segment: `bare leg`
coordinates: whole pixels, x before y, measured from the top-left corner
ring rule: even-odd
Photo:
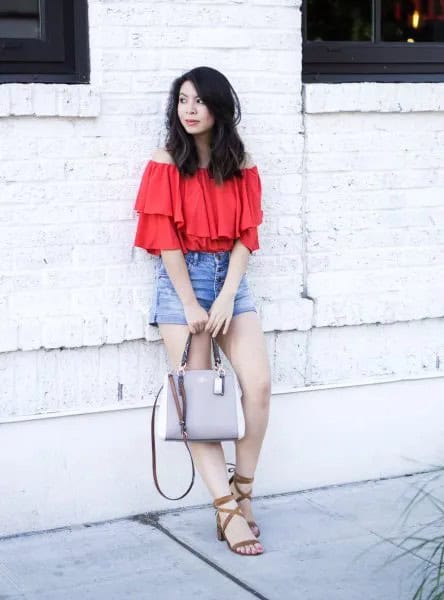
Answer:
[[[193,442],[189,444],[198,471],[209,490],[213,499],[231,494],[229,486],[223,450],[221,443]],[[188,326],[172,324],[159,324],[160,332],[165,344],[171,367],[175,368],[179,365],[189,331]],[[193,335],[187,366],[191,369],[211,369],[211,336],[206,331]],[[226,530],[227,537],[231,544],[252,538],[247,522],[239,517],[235,517],[231,521]],[[263,549],[258,541],[255,545],[250,544],[238,549],[243,553],[254,554]],[[223,508],[236,508],[236,503],[233,499],[230,503],[225,504]],[[222,513],[222,523],[227,516]]]
[[[235,371],[242,389],[242,399],[246,423],[246,433],[243,439],[236,442],[236,472],[240,475],[246,477],[254,477],[268,422],[271,388],[271,373],[265,340],[257,313],[252,312],[244,312],[233,318],[228,332],[224,335],[219,332],[217,339],[220,346],[232,365]],[[246,499],[239,502],[243,513],[248,521],[254,520],[250,501]],[[251,484],[238,484],[239,489],[245,493],[251,490]]]

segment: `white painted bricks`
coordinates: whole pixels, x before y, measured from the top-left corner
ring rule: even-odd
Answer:
[[[163,142],[164,103],[173,78],[194,65],[209,64],[227,73],[240,97],[244,116],[238,129],[261,169],[264,221],[260,231],[261,249],[251,257],[248,273],[272,359],[274,384],[294,386],[388,373],[372,328],[408,331],[418,343],[417,355],[440,356],[440,337],[426,338],[420,330],[426,319],[438,324],[443,315],[444,173],[440,148],[444,140],[442,113],[443,84],[309,84],[302,94],[300,16],[299,4],[290,0],[205,3],[159,1],[98,2],[90,0],[91,86],[5,84],[0,87],[0,247],[2,270],[0,277],[0,330],[1,388],[15,399],[7,410],[19,414],[58,410],[58,406],[81,406],[81,396],[60,386],[65,399],[51,391],[51,401],[33,399],[25,388],[36,379],[49,382],[56,355],[65,356],[60,378],[74,367],[83,374],[81,385],[100,394],[93,402],[113,403],[127,367],[127,379],[157,372],[159,331],[146,323],[152,292],[153,259],[142,250],[132,248],[137,217],[132,209],[143,168],[152,150]],[[353,369],[337,367],[334,354],[321,354],[331,338],[347,342],[347,331],[358,331],[368,343]],[[418,360],[409,361],[400,348],[398,358],[385,361],[398,376],[424,371]],[[123,397],[135,402],[151,400],[152,384],[147,393],[134,388]],[[138,363],[124,357],[119,380],[111,371],[114,359],[137,354]],[[108,382],[95,387],[99,357],[107,357],[100,376]],[[425,372],[439,372],[440,361],[426,360]],[[29,363],[29,377],[21,382],[18,372]]]
[[[17,116],[34,116],[38,117],[57,116],[90,117],[98,116],[100,112],[100,96],[97,91],[89,86],[77,85],[43,84],[2,84],[0,88],[0,117]]]

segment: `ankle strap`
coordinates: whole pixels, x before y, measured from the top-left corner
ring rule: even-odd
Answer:
[[[254,477],[247,477],[240,475],[236,472],[234,474],[234,478],[238,483],[245,484],[251,483],[254,481]]]
[[[220,506],[224,504],[230,502],[228,501],[234,500],[234,498],[233,494],[232,494],[214,499],[213,503],[214,507],[218,508]]]

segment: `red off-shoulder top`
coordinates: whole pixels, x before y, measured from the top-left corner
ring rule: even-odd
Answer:
[[[160,250],[173,249],[181,249],[184,254],[190,251],[218,252],[232,249],[237,238],[252,252],[259,248],[257,227],[262,222],[263,214],[261,207],[261,183],[257,166],[243,169],[243,178],[233,178],[218,186],[210,176],[207,168],[201,168],[191,177],[182,177],[175,164],[157,162],[151,159],[145,168],[134,208],[139,214],[134,245],[145,249],[155,255],[160,255]]]

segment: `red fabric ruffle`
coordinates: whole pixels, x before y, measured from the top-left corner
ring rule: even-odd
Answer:
[[[134,245],[145,249],[152,254],[159,255],[161,250],[170,249],[180,249],[185,253],[192,251],[214,252],[231,250],[236,239],[240,240],[251,252],[260,248],[257,227],[262,223],[263,213],[261,206],[261,183],[257,166],[243,169],[243,179],[233,178],[219,187],[210,176],[207,169],[199,169],[192,178],[181,177],[178,168],[173,164],[161,163],[150,160],[145,169],[136,199],[135,208],[139,215]]]

